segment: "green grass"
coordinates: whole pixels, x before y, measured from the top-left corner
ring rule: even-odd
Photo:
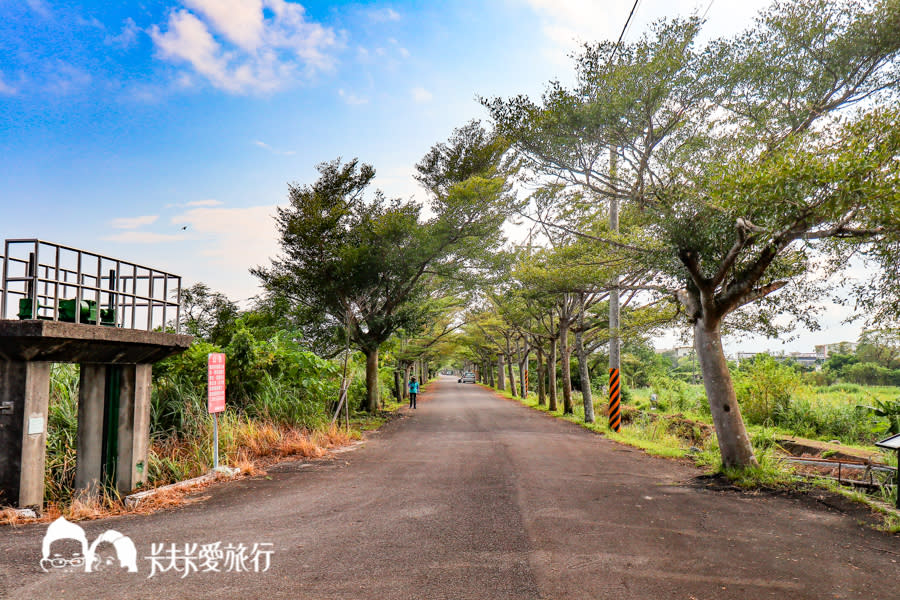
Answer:
[[[700,448],[690,448],[686,441],[670,433],[668,429],[668,419],[685,418],[702,422],[711,422],[710,417],[697,410],[690,412],[677,412],[670,409],[657,411],[655,419],[644,414],[617,432],[609,430],[605,417],[605,402],[595,400],[596,423],[584,423],[580,394],[573,414],[564,415],[561,411],[549,411],[546,405],[539,405],[536,395],[530,393],[527,399],[516,398],[508,391],[501,391],[485,386],[507,398],[515,400],[535,409],[572,422],[604,435],[614,441],[636,447],[651,455],[669,458],[689,457],[700,467],[711,473],[721,473],[735,486],[745,489],[799,490],[811,485],[825,488],[867,505],[881,517],[881,524],[878,528],[890,533],[900,533],[900,513],[894,509],[895,493],[883,488],[873,496],[840,486],[835,482],[823,479],[805,480],[795,474],[794,467],[779,454],[777,440],[780,435],[796,433],[784,428],[749,424],[748,430],[759,466],[747,468],[724,468],[715,435],[711,435]],[[632,391],[632,405],[649,412],[649,389]],[[681,390],[681,397],[675,405],[688,409],[696,400],[698,386],[689,386],[696,389]],[[896,453],[885,454],[885,462],[896,467]],[[820,406],[827,406],[836,402],[834,396],[823,399]],[[874,449],[871,445],[858,444],[859,448]],[[848,393],[844,389],[836,393]],[[666,406],[663,400],[659,408]]]

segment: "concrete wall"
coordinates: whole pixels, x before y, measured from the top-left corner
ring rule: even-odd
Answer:
[[[38,362],[0,361],[0,450],[0,502],[21,507],[33,507],[40,510],[43,502],[46,437],[49,394],[49,379],[50,363]]]

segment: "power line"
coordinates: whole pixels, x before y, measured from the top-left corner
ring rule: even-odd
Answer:
[[[631,22],[631,20],[641,0],[635,0],[617,41],[610,56],[607,66],[607,70],[612,62],[620,44],[622,41]]]

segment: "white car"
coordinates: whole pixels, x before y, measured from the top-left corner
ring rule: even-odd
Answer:
[[[475,373],[471,372],[465,372],[459,382],[466,383],[476,383]]]

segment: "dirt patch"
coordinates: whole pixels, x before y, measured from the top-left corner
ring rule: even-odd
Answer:
[[[821,457],[865,464],[883,464],[883,458],[880,452],[848,447],[834,442],[825,442],[790,436],[781,436],[775,439],[778,445],[791,455],[799,457]]]
[[[775,488],[762,486],[751,489],[739,488],[723,475],[719,474],[709,474],[696,477],[687,483],[688,487],[719,493],[736,494],[751,497],[767,496],[788,498],[810,508],[824,508],[838,512],[868,526],[878,529],[884,524],[884,516],[865,505],[854,501],[840,494],[806,484],[800,483],[793,489]],[[900,534],[889,534],[900,539]]]
[[[631,423],[638,419],[647,419],[654,422],[661,420],[665,421],[667,432],[695,446],[700,446],[715,433],[714,426],[709,424],[685,418],[682,413],[670,414],[661,414],[650,411],[644,411],[628,406],[623,406],[621,411],[622,423],[626,425]]]

